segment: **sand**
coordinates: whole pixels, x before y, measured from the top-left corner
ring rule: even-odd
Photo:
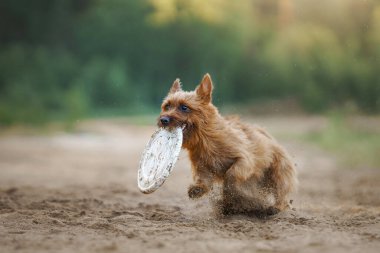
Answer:
[[[187,188],[191,181],[190,165],[186,153],[182,151],[178,162],[171,175],[162,187],[149,196],[138,192],[136,177],[140,156],[155,127],[132,126],[127,120],[94,120],[80,123],[75,132],[58,132],[43,135],[3,134],[0,138],[0,252],[215,252],[380,252],[380,169],[342,167],[331,154],[309,144],[293,140],[281,141],[294,157],[299,173],[300,185],[298,193],[294,195],[293,209],[274,216],[265,218],[241,216],[219,218],[214,215],[208,199],[190,200],[187,196]],[[323,119],[291,119],[257,119],[274,134],[295,131],[308,131],[323,123]]]

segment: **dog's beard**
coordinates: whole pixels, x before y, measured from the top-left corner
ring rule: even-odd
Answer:
[[[183,137],[183,141],[185,142],[190,139],[193,131],[194,127],[193,125],[187,122],[184,122],[182,125]]]

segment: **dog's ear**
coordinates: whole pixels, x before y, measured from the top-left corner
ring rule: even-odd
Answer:
[[[181,85],[180,79],[178,78],[173,82],[172,86],[169,91],[169,94],[173,94],[177,92],[182,90]]]
[[[204,102],[209,103],[211,102],[212,96],[213,85],[212,83],[211,76],[207,73],[203,78],[201,82],[197,87],[195,91],[196,91],[196,93]]]

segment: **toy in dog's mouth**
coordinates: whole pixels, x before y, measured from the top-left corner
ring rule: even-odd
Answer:
[[[183,136],[183,127],[165,128],[161,128],[157,129],[146,146],[141,158],[138,173],[138,186],[141,192],[146,193],[151,193],[158,189],[165,181],[169,176],[178,158],[182,146]]]
[[[191,125],[190,125],[186,123],[179,123],[174,126],[158,126],[169,131],[175,131],[175,129],[180,128],[182,131],[184,139],[190,132],[191,130]]]

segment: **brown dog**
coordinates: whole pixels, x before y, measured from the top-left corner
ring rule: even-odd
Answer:
[[[221,182],[223,187],[222,199],[219,203],[223,214],[255,212],[264,212],[268,214],[274,214],[288,207],[288,195],[296,188],[297,180],[294,166],[285,150],[278,144],[274,138],[261,128],[240,122],[238,118],[225,118],[220,115],[216,107],[211,103],[213,86],[210,75],[206,74],[200,84],[194,91],[188,92],[182,90],[179,79],[175,80],[169,92],[162,105],[162,111],[158,121],[158,126],[170,128],[180,126],[184,127],[183,134],[183,148],[188,150],[192,165],[193,178],[195,183],[188,188],[188,196],[193,199],[201,197],[212,189],[214,182]]]

